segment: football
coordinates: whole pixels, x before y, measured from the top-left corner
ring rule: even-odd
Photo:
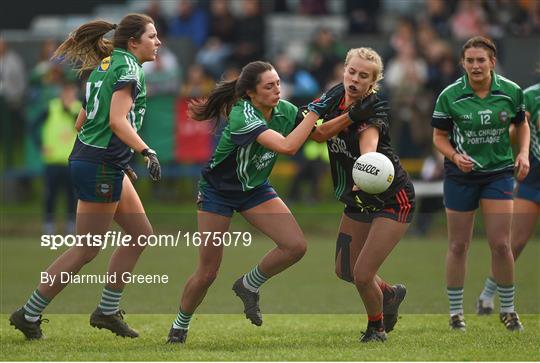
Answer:
[[[394,178],[394,166],[388,157],[378,152],[370,152],[360,156],[355,162],[352,172],[352,175],[355,185],[363,191],[370,194],[378,194],[387,190],[391,184]]]

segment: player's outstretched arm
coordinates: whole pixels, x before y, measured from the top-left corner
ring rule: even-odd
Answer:
[[[263,132],[257,137],[256,141],[267,148],[279,153],[292,156],[297,152],[308,137],[316,122],[319,117],[315,112],[309,112],[298,126],[292,130],[290,134],[285,137],[276,131],[269,129]]]
[[[352,124],[352,122],[346,113],[321,124],[317,126],[315,130],[311,133],[310,138],[315,141],[320,143],[325,142],[329,139],[338,134],[343,130]]]

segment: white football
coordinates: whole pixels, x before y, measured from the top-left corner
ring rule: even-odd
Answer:
[[[363,191],[370,194],[378,194],[387,190],[392,183],[394,176],[394,166],[388,157],[381,153],[375,152],[370,152],[360,156],[355,162],[352,172],[352,175],[355,185]]]

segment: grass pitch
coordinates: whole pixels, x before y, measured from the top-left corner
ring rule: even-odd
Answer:
[[[1,268],[0,283],[0,360],[27,361],[246,361],[250,360],[279,361],[389,361],[534,361],[539,359],[538,346],[540,339],[540,242],[537,238],[529,243],[516,265],[517,307],[526,330],[518,334],[507,332],[496,316],[478,317],[474,315],[474,305],[489,269],[489,249],[485,240],[477,239],[470,246],[464,303],[468,330],[464,333],[450,331],[448,327],[448,305],[444,282],[444,258],[447,246],[446,238],[416,239],[409,237],[401,241],[381,268],[380,275],[391,283],[404,283],[409,290],[400,310],[402,317],[386,343],[360,344],[358,340],[367,323],[362,303],[353,285],[338,280],[334,274],[335,230],[338,220],[330,220],[328,234],[305,228],[309,245],[307,254],[299,263],[269,281],[262,289],[261,306],[265,323],[259,328],[252,325],[241,315],[241,304],[230,289],[236,278],[250,269],[273,244],[262,236],[256,236],[254,244],[248,248],[226,248],[220,274],[193,319],[186,346],[165,345],[167,333],[178,309],[178,298],[184,282],[196,265],[197,249],[192,247],[150,248],[143,254],[135,272],[169,274],[170,283],[162,285],[128,285],[121,306],[129,312],[125,319],[142,334],[138,339],[121,339],[106,331],[90,328],[88,320],[99,300],[101,285],[70,285],[48,307],[45,316],[51,322],[42,325],[46,340],[28,342],[7,323],[9,314],[24,303],[37,284],[40,274],[62,251],[49,251],[39,246],[38,236],[14,236],[4,233],[0,245]],[[104,273],[111,250],[105,250],[90,264],[84,267],[81,273]]]
[[[429,361],[433,360],[458,361],[538,361],[538,343],[540,339],[540,319],[538,315],[522,315],[525,331],[517,334],[506,331],[496,316],[482,317],[467,315],[468,332],[455,332],[448,330],[447,314],[431,315],[408,314],[402,317],[386,343],[374,343],[362,344],[358,342],[360,332],[365,326],[364,316],[344,314],[305,314],[301,315],[279,314],[266,314],[263,326],[259,328],[252,325],[241,315],[227,314],[199,314],[194,318],[186,344],[182,346],[164,344],[172,316],[143,314],[127,316],[128,321],[142,333],[138,339],[122,339],[108,332],[91,328],[88,323],[88,315],[77,314],[73,315],[49,315],[50,323],[43,326],[47,339],[39,341],[26,342],[20,333],[8,326],[7,315],[1,315],[1,360],[50,361],[74,360],[91,361],[254,361],[360,361]]]

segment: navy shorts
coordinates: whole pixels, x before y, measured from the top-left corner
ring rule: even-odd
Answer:
[[[347,205],[344,210],[344,214],[355,221],[367,223],[371,223],[376,218],[386,218],[391,219],[400,223],[411,223],[416,205],[414,187],[410,181],[404,187],[400,189],[391,197],[384,201],[384,206],[381,210],[373,212],[363,211],[359,207]]]
[[[278,196],[272,186],[268,183],[265,183],[249,191],[218,191],[210,185],[206,184],[200,187],[197,199],[198,210],[214,213],[227,217],[231,217],[234,211],[241,212],[252,208]]]
[[[124,172],[120,169],[114,167],[104,163],[96,163],[76,160],[69,162],[69,167],[70,173],[76,194],[78,199],[83,201],[105,203],[116,202],[120,200],[122,189],[122,184],[124,176]]]
[[[457,211],[472,211],[478,209],[480,199],[511,200],[513,199],[514,178],[511,176],[506,176],[486,183],[466,184],[457,182],[449,178],[445,178],[443,186],[444,192],[444,204],[446,208]]]
[[[516,191],[515,197],[528,200],[536,203],[540,203],[540,162],[536,161],[532,161],[530,166],[530,170],[527,176],[523,181],[518,184]]]

